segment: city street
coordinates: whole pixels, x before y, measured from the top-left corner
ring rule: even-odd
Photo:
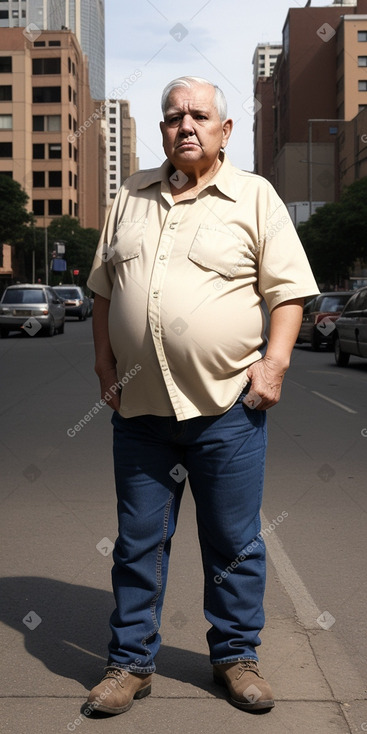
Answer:
[[[111,553],[117,530],[111,447],[110,407],[99,405],[98,382],[93,370],[92,324],[90,318],[85,322],[67,320],[64,334],[51,338],[14,334],[0,341],[1,406],[0,410],[1,506],[0,523],[2,546],[0,593],[1,605],[1,731],[5,734],[65,734],[70,731],[100,734],[163,734],[218,734],[226,730],[232,734],[344,734],[367,731],[367,622],[366,609],[367,507],[366,484],[367,429],[367,362],[352,357],[348,368],[337,368],[331,351],[312,352],[309,346],[296,346],[280,404],[269,411],[269,444],[262,527],[268,551],[267,620],[259,651],[260,668],[273,686],[277,705],[268,715],[255,716],[230,707],[222,689],[213,685],[205,637],[207,626],[202,610],[202,574],[192,498],[187,485],[173,547],[162,627],[162,644],[151,696],[134,703],[132,710],[122,716],[85,717],[79,713],[87,692],[101,677],[109,636],[108,619],[113,607],[110,579]]]

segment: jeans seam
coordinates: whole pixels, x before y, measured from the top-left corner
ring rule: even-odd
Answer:
[[[162,562],[164,547],[167,539],[167,535],[170,511],[174,496],[172,493],[165,507],[163,527],[163,534],[157,550],[156,569],[156,575],[157,591],[150,605],[150,610],[154,627],[152,631],[143,638],[142,643],[148,654],[149,652],[147,642],[148,639],[159,630],[159,626],[156,614],[156,610],[157,602],[163,589],[162,576]]]

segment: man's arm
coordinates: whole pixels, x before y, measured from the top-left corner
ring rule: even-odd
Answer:
[[[117,388],[118,379],[116,369],[116,360],[112,350],[109,338],[108,325],[108,318],[110,303],[108,299],[96,294],[94,299],[93,316],[93,332],[95,352],[95,371],[99,378],[101,387],[101,397],[106,400],[106,393],[112,398],[107,402],[113,410],[119,411],[121,390]],[[113,391],[110,390],[114,386]]]
[[[250,366],[247,372],[248,376],[251,381],[251,387],[247,398],[257,400],[261,397],[261,402],[256,405],[257,410],[265,410],[276,404],[280,398],[282,382],[286,371],[289,367],[291,354],[298,335],[302,319],[304,298],[285,301],[273,309],[270,318],[270,331],[267,351],[264,357]]]

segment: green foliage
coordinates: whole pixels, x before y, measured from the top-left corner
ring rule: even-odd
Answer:
[[[27,202],[29,198],[19,183],[15,181],[7,175],[0,174],[0,199],[1,203],[0,212],[0,244],[7,243],[15,246],[24,235],[26,230],[26,225],[32,221],[32,216],[26,209]]]
[[[309,220],[298,227],[298,232],[308,256],[316,278],[321,283],[328,287],[343,285],[343,281],[348,278],[352,267],[356,260],[367,261],[367,177],[355,182],[343,191],[339,202],[327,204],[320,208],[316,212]]]
[[[74,282],[79,285],[85,285],[92,263],[99,238],[99,232],[91,228],[83,229],[77,220],[69,216],[64,216],[54,219],[48,228],[48,265],[51,261],[55,241],[61,241],[65,243],[65,258],[67,262],[67,271],[63,272],[49,271],[49,284],[54,285],[61,283],[69,283]],[[31,275],[31,254],[33,249],[35,250],[36,270],[36,280],[39,276],[44,283],[45,277],[44,265],[45,255],[45,230],[41,228],[29,228],[24,239],[24,248],[26,259],[26,270],[29,280]],[[73,276],[73,269],[79,269],[79,276]]]

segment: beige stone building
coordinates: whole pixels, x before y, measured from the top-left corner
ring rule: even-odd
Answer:
[[[107,161],[106,180],[107,181],[106,188],[107,204],[111,205],[120,187],[126,178],[139,169],[139,160],[136,155],[136,125],[135,120],[130,113],[130,105],[129,101],[121,99],[108,99],[106,102],[106,157]]]
[[[87,61],[74,34],[67,30],[53,31],[31,34],[20,28],[0,28],[0,172],[10,175],[21,184],[29,197],[28,209],[34,212],[37,226],[47,227],[56,216],[67,215],[79,218],[81,226],[101,229],[105,214],[105,137],[103,127],[103,104],[92,100],[89,89]]]

